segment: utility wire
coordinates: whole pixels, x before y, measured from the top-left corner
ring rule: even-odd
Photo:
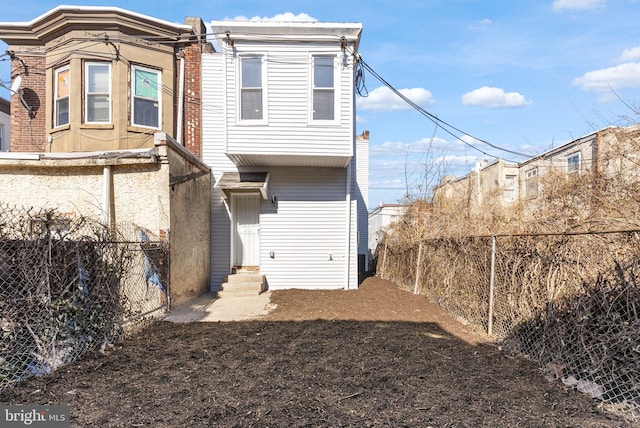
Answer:
[[[434,115],[417,104],[403,94],[387,81],[369,65],[358,55],[356,59],[363,69],[367,71],[415,110],[433,122],[437,126],[448,134],[470,147],[479,152],[490,157],[498,159],[499,157],[489,153],[464,140],[453,132],[451,130],[467,135],[477,141],[487,145],[495,149],[515,155],[528,158],[532,155],[515,151],[501,147],[467,133]],[[356,74],[358,77],[358,68],[356,68]]]

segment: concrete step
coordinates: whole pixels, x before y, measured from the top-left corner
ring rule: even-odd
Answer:
[[[228,295],[238,293],[244,294],[249,293],[259,294],[266,290],[266,284],[264,279],[264,275],[253,273],[240,273],[236,274],[231,274],[226,276],[224,281],[218,294],[223,293],[224,295]]]

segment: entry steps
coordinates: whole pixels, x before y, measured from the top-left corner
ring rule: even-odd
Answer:
[[[225,295],[229,296],[260,294],[266,290],[265,276],[255,271],[246,271],[240,270],[235,273],[226,275],[218,293],[221,297]]]

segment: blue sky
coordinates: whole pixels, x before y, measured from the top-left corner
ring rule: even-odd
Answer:
[[[640,0],[518,0],[504,1],[472,0],[374,0],[346,2],[342,0],[300,0],[184,1],[145,0],[101,2],[89,1],[63,3],[98,6],[115,6],[174,22],[183,23],[186,16],[199,16],[205,21],[240,17],[268,19],[308,19],[333,22],[362,22],[363,30],[360,52],[364,61],[389,83],[431,114],[458,129],[451,136],[423,115],[411,109],[369,73],[364,74],[369,97],[357,99],[357,133],[369,129],[371,137],[369,205],[371,209],[381,202],[394,203],[408,193],[416,197],[433,185],[433,179],[444,173],[458,175],[466,174],[479,160],[499,157],[518,162],[525,158],[491,147],[480,140],[510,151],[535,155],[606,126],[637,123],[640,104]],[[60,4],[52,1],[22,0],[3,4],[1,21],[29,21]],[[8,61],[0,62],[0,79],[7,83],[10,77]],[[0,43],[0,52],[6,50],[6,45]],[[0,96],[8,98],[6,91],[0,91]]]

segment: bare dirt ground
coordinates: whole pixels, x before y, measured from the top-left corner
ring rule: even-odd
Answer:
[[[0,404],[64,404],[70,406],[72,426],[115,427],[247,427],[583,427],[633,427],[633,423],[603,411],[597,401],[547,378],[535,364],[504,352],[460,324],[423,298],[399,289],[387,281],[369,277],[357,291],[276,291],[271,298],[277,309],[259,320],[223,323],[156,323],[128,340],[116,344],[105,354],[97,352],[48,376],[29,380],[0,396]]]

